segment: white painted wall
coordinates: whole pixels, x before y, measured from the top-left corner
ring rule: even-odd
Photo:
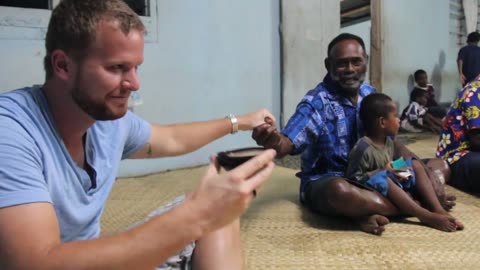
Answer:
[[[152,40],[145,46],[145,61],[140,70],[142,105],[133,110],[149,121],[164,124],[222,118],[229,113],[242,114],[265,107],[273,112],[279,119],[280,81],[280,61],[278,25],[279,21],[279,2],[274,0],[260,1],[253,0],[233,1],[211,0],[200,1],[188,0],[183,1],[156,1],[158,14]],[[44,41],[35,37],[17,38],[12,34],[25,30],[5,26],[5,21],[0,21],[0,58],[4,64],[0,66],[0,90],[4,91],[28,85],[43,83],[44,74],[42,64],[44,53]],[[245,132],[223,138],[193,153],[179,157],[153,160],[126,161],[121,164],[120,176],[131,176],[208,163],[209,155],[222,150],[256,145],[250,137],[250,132]],[[0,18],[7,12],[5,8],[0,8]]]
[[[284,125],[294,112],[297,105],[306,92],[314,87],[323,80],[326,73],[324,65],[324,60],[327,56],[327,50],[328,44],[340,31],[340,2],[337,0],[305,0],[301,1],[289,0],[282,0],[283,63],[283,95]]]
[[[366,50],[367,55],[370,55],[371,33],[371,20],[367,20],[367,21],[362,22],[344,27],[341,28],[341,33],[349,33],[354,34],[362,38],[365,44]],[[370,68],[368,68],[367,71],[365,82],[368,83],[370,82]]]
[[[425,69],[436,90],[436,98],[442,102],[451,102],[460,88],[456,63],[458,47],[451,47],[449,31],[449,0],[405,0],[401,1],[391,0],[382,1],[383,13],[382,23],[383,41],[382,53],[383,65],[383,92],[389,95],[398,102],[400,112],[408,103],[410,90],[413,86],[413,72],[417,69]]]

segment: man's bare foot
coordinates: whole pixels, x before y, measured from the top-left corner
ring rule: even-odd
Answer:
[[[431,227],[442,231],[449,232],[453,232],[457,230],[457,226],[455,218],[454,218],[450,216],[432,212],[430,213],[424,217],[419,217],[420,221]]]
[[[357,219],[357,221],[359,224],[362,231],[376,235],[381,235],[385,230],[385,225],[389,224],[389,219],[384,216],[375,214],[376,215],[367,216]]]
[[[446,211],[450,211],[456,204],[456,196],[449,194],[445,194],[438,197],[438,198],[442,206]]]

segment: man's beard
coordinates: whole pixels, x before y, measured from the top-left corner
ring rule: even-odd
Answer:
[[[357,95],[360,88],[365,79],[366,75],[365,73],[362,74],[357,76],[355,85],[348,85],[341,83],[341,82],[338,76],[336,79],[336,83],[339,87],[338,91],[339,91],[341,95],[343,95],[347,97],[352,97]]]
[[[96,120],[102,121],[113,120],[118,119],[124,116],[126,112],[121,114],[122,115],[115,114],[110,110],[108,108],[104,103],[97,102],[92,99],[83,93],[78,86],[75,86],[71,93],[72,98],[77,105],[86,113],[91,117]]]

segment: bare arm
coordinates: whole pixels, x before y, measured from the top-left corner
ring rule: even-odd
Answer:
[[[140,150],[128,158],[152,158],[168,156],[175,156],[191,152],[221,137],[231,133],[232,129],[232,124],[229,118],[221,119],[207,121],[181,124],[167,125],[163,126],[152,124],[152,132],[148,143]],[[275,123],[275,117],[265,108],[256,112],[243,115],[237,117],[239,130],[250,130],[259,125],[265,123],[265,119],[270,118]]]
[[[463,60],[459,59],[458,58],[457,63],[459,74],[460,80],[462,85],[466,84],[465,83],[465,79],[466,80],[465,76],[463,72]]]
[[[0,268],[5,270],[28,269],[50,270],[65,269],[150,269],[159,264],[191,241],[201,236],[203,232],[199,222],[199,217],[191,214],[186,204],[159,217],[153,221],[145,224],[125,233],[110,237],[105,237],[94,240],[61,243],[58,223],[53,207],[47,203],[34,203],[0,209]]]
[[[114,236],[91,240],[62,243],[57,219],[53,207],[47,203],[35,203],[9,207],[0,209],[0,269],[5,270],[36,269],[40,270],[75,269],[152,269],[179,250],[189,242],[200,238],[207,233],[223,227],[239,217],[246,209],[252,199],[252,192],[263,184],[271,174],[274,166],[272,162],[275,151],[266,151],[260,155],[227,173],[220,175],[216,166],[212,163],[197,188],[182,205],[131,230]]]

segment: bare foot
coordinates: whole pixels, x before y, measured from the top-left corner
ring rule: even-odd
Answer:
[[[376,235],[380,235],[385,231],[385,227],[383,227],[389,223],[389,219],[384,216],[380,215],[370,215],[372,216],[368,216],[357,219],[357,221],[359,224],[362,231]]]
[[[463,230],[464,228],[464,226],[462,222],[456,219],[455,218],[456,230]]]
[[[422,222],[429,226],[442,231],[449,232],[453,232],[457,230],[457,226],[455,218],[454,218],[450,216],[432,212],[425,216],[426,217],[419,218]]]
[[[446,211],[450,211],[456,204],[456,196],[449,194],[444,194],[446,195],[439,196],[439,200],[442,206]]]
[[[454,219],[454,221],[456,225],[456,230],[463,230],[464,228],[464,227],[463,223],[454,217],[449,214],[450,213],[443,209],[442,209],[438,211],[432,211],[435,213],[447,216],[448,217]]]

